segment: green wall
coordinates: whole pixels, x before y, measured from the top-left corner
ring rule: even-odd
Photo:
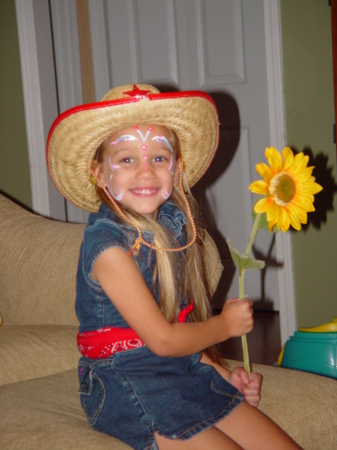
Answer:
[[[285,106],[286,114],[287,144],[300,152],[310,147],[312,158],[311,164],[315,165],[314,175],[319,183],[324,185],[324,190],[316,196],[315,204],[316,212],[311,214],[309,226],[301,232],[292,232],[294,275],[298,326],[312,326],[324,323],[337,316],[337,214],[335,210],[336,204],[336,147],[333,141],[332,127],[335,122],[333,96],[332,42],[331,27],[331,13],[327,0],[281,0],[282,40],[283,48]]]
[[[16,21],[15,0],[0,0],[0,97],[1,101],[0,114],[0,191],[10,196],[28,207],[32,206],[27,143],[24,110],[22,85],[17,27]]]

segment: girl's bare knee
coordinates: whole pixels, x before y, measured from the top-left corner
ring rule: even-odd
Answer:
[[[224,419],[215,426],[239,444],[245,449],[250,450],[269,450],[271,441],[273,444],[273,449],[278,450],[301,450],[301,447],[297,444],[274,422],[267,416],[257,409],[245,402],[243,402]]]

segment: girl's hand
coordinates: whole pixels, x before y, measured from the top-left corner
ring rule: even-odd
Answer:
[[[248,333],[252,330],[253,326],[253,309],[252,307],[253,303],[250,299],[246,299],[240,300],[237,298],[231,298],[226,301],[220,315],[225,323],[224,324],[224,328],[227,332],[229,337],[238,337]]]
[[[241,367],[236,367],[232,372],[228,380],[232,385],[242,392],[244,396],[246,401],[252,406],[257,407],[261,399],[261,395],[262,375],[255,373],[251,373],[251,379],[249,382],[249,377],[246,371]]]

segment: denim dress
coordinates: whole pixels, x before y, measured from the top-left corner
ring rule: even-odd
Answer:
[[[170,439],[185,440],[212,426],[222,419],[243,401],[243,396],[239,391],[226,381],[210,366],[199,362],[202,353],[197,353],[187,357],[173,358],[157,356],[145,346],[138,348],[116,353],[105,359],[91,359],[84,357],[80,359],[78,369],[81,403],[91,426],[95,429],[115,437],[137,450],[149,449],[158,450],[154,436],[155,432]],[[119,247],[128,252],[138,234],[133,227],[121,224],[112,211],[103,202],[98,212],[90,215],[85,231],[80,253],[77,277],[76,312],[80,323],[79,332],[97,330],[107,326],[130,328],[96,281],[91,278],[94,262],[103,251],[111,247]],[[160,207],[157,220],[167,229],[181,246],[186,243],[185,228],[186,219],[181,210],[171,201],[167,201]],[[142,244],[138,257],[133,257],[147,285],[158,303],[158,289],[152,287],[152,276],[155,266],[156,253]],[[154,235],[150,232],[142,232],[144,239],[151,243]]]

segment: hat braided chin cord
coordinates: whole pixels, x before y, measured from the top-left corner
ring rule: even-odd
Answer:
[[[197,236],[197,232],[195,223],[192,214],[190,206],[183,188],[183,159],[181,155],[181,166],[179,178],[179,186],[181,190],[187,209],[189,218],[191,223],[193,232],[193,236],[190,242],[182,247],[172,248],[162,248],[152,245],[146,241],[143,237],[139,226],[131,219],[126,216],[121,210],[119,205],[111,195],[106,187],[102,188],[106,195],[122,217],[128,222],[133,225],[136,229],[138,233],[138,237],[136,238],[135,242],[129,251],[130,256],[134,251],[139,251],[142,244],[154,250],[166,252],[175,252],[182,251],[190,247],[195,243]]]

